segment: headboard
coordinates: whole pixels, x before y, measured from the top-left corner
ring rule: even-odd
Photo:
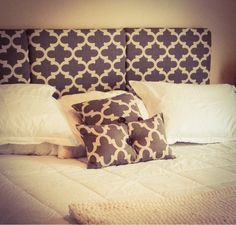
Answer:
[[[7,84],[16,83],[30,83],[30,67],[29,60],[28,39],[25,30],[0,30],[0,84],[9,83]]]
[[[107,91],[117,89],[125,90],[130,80],[162,81],[180,83],[192,83],[205,84],[209,83],[210,61],[211,34],[209,30],[205,28],[127,28],[123,29],[53,29],[41,30],[37,29],[25,30],[0,30],[0,83],[46,83],[57,87],[57,96],[94,90]]]
[[[138,28],[128,28],[130,29],[125,29],[127,42],[127,53],[126,62],[127,80],[159,81],[163,81],[177,83],[195,83],[202,84],[209,83],[210,61],[211,34],[208,29],[196,28],[188,29],[190,28],[148,28],[144,29]]]
[[[31,68],[31,79],[33,83],[47,83],[56,87],[61,95],[94,90],[106,91],[114,89],[125,89],[125,35],[124,30],[118,29],[88,30],[89,29],[73,30],[60,30],[34,30],[28,31],[29,37],[29,45]]]

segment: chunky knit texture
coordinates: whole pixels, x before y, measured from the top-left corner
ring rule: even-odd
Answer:
[[[200,193],[191,195],[191,194],[168,198],[169,199],[162,199],[159,201],[154,200],[136,201],[129,200],[120,202],[114,201],[91,203],[70,204],[70,214],[76,219],[78,223],[87,224],[236,224],[236,187],[228,187],[220,190]]]

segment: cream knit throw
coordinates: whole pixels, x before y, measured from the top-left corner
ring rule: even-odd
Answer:
[[[229,187],[217,191],[205,192],[198,194],[180,196],[168,198],[156,201],[156,200],[135,201],[129,200],[120,202],[116,201],[111,201],[96,203],[92,203],[70,204],[70,214],[75,218],[78,223],[87,224],[236,224],[236,187]]]

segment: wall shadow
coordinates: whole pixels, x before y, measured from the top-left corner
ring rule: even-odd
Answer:
[[[224,64],[221,70],[219,75],[219,79],[220,83],[224,83],[229,84],[236,85],[236,61],[234,62],[228,62]]]

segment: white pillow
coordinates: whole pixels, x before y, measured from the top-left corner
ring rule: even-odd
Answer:
[[[159,112],[163,112],[164,116],[167,140],[170,145],[176,142],[208,143],[236,140],[236,100],[235,87],[230,85],[217,84],[213,85],[176,84],[161,82],[146,82],[130,81],[131,86],[135,91],[143,100],[151,116]]]
[[[27,145],[21,144],[8,144],[0,145],[0,154],[5,155],[13,154],[20,155],[43,155],[58,156],[58,150],[61,146],[56,145],[48,143],[44,143],[40,144],[25,144]]]
[[[17,98],[23,95],[31,96],[35,96],[46,97],[46,98],[51,97],[56,90],[55,87],[45,84],[3,84],[5,85],[0,85],[0,95],[4,96],[5,97],[9,97],[11,96]]]
[[[53,98],[48,98],[36,96],[30,96],[24,95],[20,96],[8,95],[2,95],[2,92],[0,95],[0,107],[1,111],[0,116],[0,144],[39,144],[45,142],[58,145],[69,146],[78,146],[79,144],[76,139],[67,122],[58,102]]]

